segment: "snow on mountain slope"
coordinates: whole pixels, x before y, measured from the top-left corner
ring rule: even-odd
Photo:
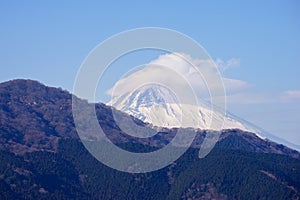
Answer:
[[[212,110],[203,104],[200,106],[183,104],[179,103],[175,95],[169,89],[156,85],[146,85],[134,91],[112,99],[108,104],[145,122],[151,123],[155,126],[172,128],[177,127],[188,127],[214,130],[227,129],[231,129],[235,128],[243,130],[250,131],[242,123],[229,117],[224,116],[219,112]],[[186,116],[188,116],[184,123],[182,123],[182,106],[184,106]]]

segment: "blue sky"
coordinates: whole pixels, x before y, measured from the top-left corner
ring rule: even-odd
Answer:
[[[214,60],[219,60],[224,67],[229,60],[238,61],[234,64],[227,64],[228,69],[221,71],[225,77],[244,81],[250,88],[229,99],[228,109],[237,115],[258,125],[276,135],[284,138],[296,144],[300,144],[300,99],[299,95],[300,87],[299,75],[300,71],[300,1],[277,1],[190,1],[178,3],[174,1],[104,1],[100,2],[88,1],[54,1],[1,1],[0,6],[0,82],[16,78],[28,78],[38,80],[48,85],[61,87],[72,91],[73,82],[79,67],[90,51],[98,44],[112,35],[128,29],[151,26],[174,29],[191,37],[203,46]],[[145,54],[138,59],[149,62],[154,57]],[[128,64],[132,62],[129,61],[123,62]]]

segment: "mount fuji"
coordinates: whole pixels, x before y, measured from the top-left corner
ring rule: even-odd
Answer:
[[[146,85],[132,92],[114,98],[107,104],[114,107],[118,110],[122,111],[143,121],[159,127],[174,128],[182,127],[185,128],[193,128],[207,130],[238,129],[246,131],[254,131],[249,129],[248,126],[230,116],[225,115],[220,112],[213,110],[203,102],[198,105],[181,104],[173,93],[167,88],[157,85]],[[185,116],[187,116],[184,123],[182,123],[183,119],[183,115],[182,106],[185,110]]]
[[[229,129],[238,129],[247,132],[253,133],[261,139],[273,141],[290,147],[299,151],[300,151],[300,146],[280,138],[245,120],[228,112],[225,115],[217,109],[212,110],[208,104],[204,102],[198,102],[198,105],[191,105],[179,103],[176,95],[167,88],[154,84],[141,87],[138,89],[113,98],[107,105],[111,106],[134,117],[139,119],[144,122],[149,123],[156,127],[175,128],[191,128],[203,130],[214,130],[219,131]],[[185,110],[185,121],[183,124],[182,106]]]

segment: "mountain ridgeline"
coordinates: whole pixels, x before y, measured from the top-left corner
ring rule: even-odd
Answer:
[[[61,89],[45,86],[36,81],[28,80],[14,80],[0,84],[0,199],[173,199],[300,199],[300,153],[287,147],[268,140],[263,140],[253,133],[236,129],[221,130],[219,140],[214,149],[203,159],[198,159],[198,152],[206,134],[212,134],[216,131],[196,129],[197,134],[191,147],[184,155],[165,168],[152,172],[140,174],[134,174],[122,172],[112,169],[99,162],[86,150],[78,136],[72,114],[72,95]],[[107,105],[99,103],[94,104],[99,123],[109,139],[121,148],[135,152],[141,152],[152,151],[162,147],[169,143],[175,135],[178,128],[158,128],[143,122],[127,114],[122,113]],[[133,121],[139,126],[151,131],[155,130],[159,133],[149,138],[140,138],[129,136],[120,129],[113,116],[113,112],[121,116],[123,122]],[[85,100],[77,100],[87,103]]]
[[[189,127],[213,130],[220,130],[222,126],[225,129],[232,129],[236,128],[242,130],[248,130],[245,125],[240,122],[222,114],[222,113],[212,109],[202,101],[198,100],[198,105],[193,105],[180,103],[176,96],[172,93],[170,89],[160,86],[161,85],[150,84],[128,93],[118,96],[114,96],[112,100],[108,104],[145,122],[148,122],[156,126],[172,128],[177,127]],[[186,117],[183,124],[183,109]]]

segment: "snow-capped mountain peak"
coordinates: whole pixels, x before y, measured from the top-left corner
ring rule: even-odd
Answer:
[[[151,123],[155,126],[171,128],[178,127],[190,127],[194,128],[215,130],[226,129],[231,129],[235,128],[243,130],[248,130],[242,123],[229,117],[224,116],[219,112],[213,111],[207,106],[201,104],[201,106],[184,104],[179,102],[175,94],[168,89],[159,85],[146,85],[130,93],[123,94],[122,96],[113,98],[108,104],[145,122]],[[186,117],[183,120],[183,109]]]

